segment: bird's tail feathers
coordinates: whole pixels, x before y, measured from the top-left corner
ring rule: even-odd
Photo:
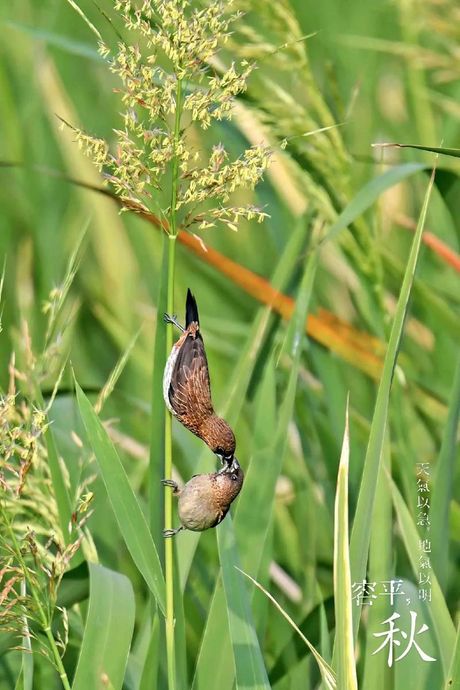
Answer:
[[[193,321],[199,324],[199,317],[197,304],[195,299],[193,295],[189,289],[187,290],[186,305],[186,328],[188,328]]]

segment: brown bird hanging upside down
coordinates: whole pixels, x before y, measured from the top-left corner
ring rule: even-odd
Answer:
[[[237,497],[243,484],[244,474],[235,458],[234,462],[235,466],[234,471],[219,472],[208,474],[200,474],[193,476],[182,489],[172,480],[162,480],[163,485],[172,487],[174,495],[178,497],[178,513],[181,524],[178,528],[165,530],[163,534],[165,538],[173,536],[183,529],[195,531],[202,531],[217,526],[225,517],[233,500]]]
[[[204,441],[221,460],[224,465],[221,472],[234,471],[239,466],[234,455],[236,443],[234,434],[227,422],[215,414],[212,402],[208,364],[203,341],[200,331],[198,308],[192,293],[188,289],[186,301],[186,324],[184,328],[178,323],[176,317],[164,314],[164,322],[174,324],[183,333],[174,345],[166,364],[163,381],[163,392],[166,405],[172,414],[189,430]]]

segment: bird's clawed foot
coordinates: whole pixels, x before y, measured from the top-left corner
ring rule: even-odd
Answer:
[[[173,489],[173,493],[177,493],[179,490],[178,484],[173,480],[169,479],[162,479],[161,482],[164,486],[170,487]]]
[[[166,313],[164,313],[163,318],[164,322],[168,324],[168,323],[172,324],[178,328],[182,333],[185,332],[185,328],[181,326],[177,319],[177,315],[172,315],[172,316]]]
[[[166,538],[170,538],[174,536],[180,531],[184,529],[183,526],[181,526],[175,529],[167,529],[163,530],[163,537]]]

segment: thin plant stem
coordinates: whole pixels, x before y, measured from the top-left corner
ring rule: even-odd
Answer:
[[[15,550],[15,553],[36,606],[41,626],[47,638],[54,660],[55,664],[65,690],[72,690],[58,649],[58,648],[51,629],[50,621],[46,614],[38,593],[22,555],[21,549],[15,534],[13,528],[4,511],[2,510],[4,523],[7,527],[9,534]]]
[[[165,573],[166,595],[166,637],[168,684],[169,690],[175,690],[176,685],[175,674],[174,614],[174,578],[173,545],[172,539],[165,539]],[[174,284],[175,252],[176,239],[175,235],[170,235],[168,239],[168,282],[167,305],[168,313],[172,314],[174,306],[173,294]],[[168,480],[172,475],[172,415],[168,410],[165,417],[165,462],[164,475]],[[164,515],[165,529],[172,529],[173,502],[172,491],[167,491],[165,495],[164,506],[165,511]],[[167,327],[166,347],[168,355],[171,350],[173,343],[173,334],[172,327],[170,323]]]
[[[176,684],[174,621],[174,564],[173,543],[171,539],[167,539],[165,545],[165,572],[166,594],[166,640],[167,662],[168,686],[169,690],[176,690]],[[174,314],[174,284],[176,239],[178,231],[176,207],[178,188],[179,160],[175,154],[172,163],[171,202],[169,224],[168,251],[167,310],[169,314]],[[168,480],[172,475],[172,416],[168,410],[165,419],[165,467],[164,475]],[[176,97],[176,106],[174,128],[174,146],[176,151],[179,140],[182,102],[182,83],[180,78],[177,82]],[[165,510],[164,515],[165,529],[171,529],[173,511],[172,492],[167,491],[165,497]],[[166,356],[168,357],[173,345],[173,331],[171,323],[167,326],[166,347]]]

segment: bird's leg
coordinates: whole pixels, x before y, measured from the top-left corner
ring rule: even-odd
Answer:
[[[164,313],[163,318],[164,322],[173,324],[175,326],[183,333],[185,332],[185,328],[180,325],[177,319],[177,315],[169,315],[166,313]]]
[[[167,529],[163,530],[163,537],[166,538],[170,538],[174,536],[180,531],[184,529],[182,525],[175,529]]]
[[[173,490],[173,494],[177,494],[181,492],[180,491],[178,484],[173,480],[169,479],[163,479],[162,478],[161,483],[165,486],[171,487]]]

